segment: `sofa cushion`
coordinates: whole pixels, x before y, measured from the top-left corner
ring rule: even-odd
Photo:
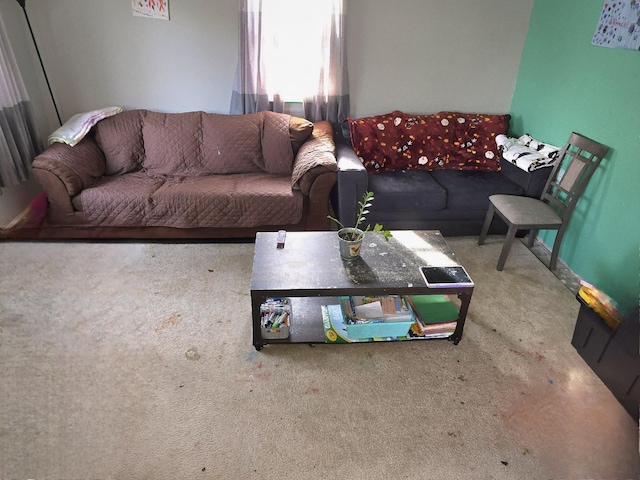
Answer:
[[[374,192],[376,199],[374,208],[376,213],[393,212],[401,212],[409,210],[424,211],[432,211],[447,208],[447,191],[434,180],[429,172],[414,170],[386,172],[377,175],[370,175],[368,189]]]
[[[206,114],[202,115],[202,167],[200,175],[213,173],[222,174],[247,173],[263,173],[264,163],[262,156],[261,133],[261,126],[263,117],[261,113],[242,115]]]
[[[291,174],[293,166],[293,152],[290,137],[290,115],[271,112],[261,112],[253,114],[238,115],[209,114],[202,112],[195,112],[167,114],[148,111],[142,128],[145,153],[144,168],[150,176],[204,176],[214,174],[255,173],[264,172],[278,175]]]
[[[73,199],[74,208],[83,212],[94,225],[130,227],[159,226],[178,228],[223,227],[254,227],[262,225],[290,225],[298,223],[302,219],[303,207],[303,195],[297,191],[292,191],[289,177],[270,175],[265,173],[184,177],[151,178],[142,171],[114,176],[104,177],[91,187],[85,189]]]
[[[432,178],[447,191],[447,209],[456,209],[465,210],[476,209],[486,211],[489,205],[488,196],[495,194],[503,194],[522,195],[525,191],[519,186],[512,182],[499,172],[473,171],[440,170],[431,172]]]
[[[289,225],[298,223],[302,219],[303,207],[303,197],[301,193],[291,189],[289,176],[279,176],[262,173],[248,173],[246,174],[201,176],[197,177],[178,177],[168,178],[160,189],[154,192],[152,199],[153,208],[146,220],[147,224],[153,226],[168,226],[180,228],[211,227],[256,227],[262,225]]]
[[[193,112],[168,114],[148,111],[145,116],[142,131],[145,154],[143,166],[150,176],[185,175],[199,175],[202,169],[202,160],[201,145],[202,141],[201,112]]]
[[[144,159],[144,147],[142,139],[142,127],[145,110],[129,110],[102,120],[95,125],[93,129],[95,140],[105,156],[105,175],[113,175],[127,173],[140,170]]]
[[[162,186],[162,180],[152,178],[142,172],[134,172],[127,174],[107,176],[103,177],[90,187],[82,190],[79,195],[75,196],[72,201],[74,206],[78,211],[82,211],[90,221],[98,225],[131,227],[138,226],[145,226],[145,219],[151,210],[152,206],[150,200],[154,192]]]

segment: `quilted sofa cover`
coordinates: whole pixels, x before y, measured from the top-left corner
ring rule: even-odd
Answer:
[[[80,236],[120,237],[197,236],[246,236],[261,229],[276,228],[315,230],[328,228],[328,196],[335,181],[337,168],[331,126],[328,122],[312,123],[283,114],[267,112],[245,115],[228,115],[199,112],[177,113],[161,113],[144,110],[130,110],[98,122],[90,134],[74,147],[60,143],[54,143],[33,161],[33,174],[47,192],[50,206],[47,222],[48,227],[76,227],[71,232],[83,226],[95,230],[91,235],[85,228]]]

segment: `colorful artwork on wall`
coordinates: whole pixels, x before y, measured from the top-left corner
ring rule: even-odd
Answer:
[[[169,20],[169,0],[132,0],[132,11],[134,16],[139,16],[158,19]]]
[[[640,50],[640,0],[618,0],[616,1],[605,1],[597,28],[592,40],[592,44],[598,46],[636,50]]]

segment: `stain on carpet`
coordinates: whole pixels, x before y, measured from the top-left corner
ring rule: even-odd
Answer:
[[[196,347],[190,347],[185,353],[186,358],[189,360],[195,361],[200,360],[201,357]]]
[[[175,326],[179,323],[179,320],[180,314],[176,312],[172,314],[172,316],[162,321],[161,325],[159,327],[155,328],[155,332],[160,334],[164,332],[167,328]]]

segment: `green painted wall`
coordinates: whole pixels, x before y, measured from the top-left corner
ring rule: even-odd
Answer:
[[[604,2],[600,0],[535,0],[511,107],[513,119],[512,130],[515,134],[529,133],[542,140],[561,146],[573,130],[609,146],[611,150],[592,179],[574,214],[560,250],[560,258],[581,278],[594,284],[617,300],[625,310],[638,304],[639,295],[640,199],[640,52],[592,46],[591,42]],[[542,239],[549,247],[556,236],[550,232],[544,232]]]

